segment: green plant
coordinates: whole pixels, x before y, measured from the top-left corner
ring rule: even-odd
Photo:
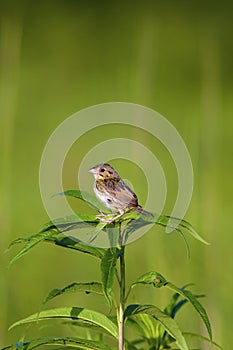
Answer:
[[[148,349],[152,350],[173,349],[177,347],[182,350],[189,350],[186,339],[190,337],[198,337],[217,346],[212,340],[212,334],[210,322],[206,312],[199,299],[203,295],[195,295],[188,289],[189,285],[179,288],[169,281],[159,273],[155,271],[148,272],[138,277],[131,285],[127,287],[125,275],[125,244],[128,238],[139,228],[153,223],[174,229],[182,235],[185,240],[184,229],[201,242],[206,243],[192,227],[188,222],[164,215],[156,216],[150,216],[128,211],[122,217],[110,224],[99,222],[95,215],[75,215],[71,217],[63,217],[45,225],[41,231],[36,234],[26,238],[19,238],[10,244],[24,243],[23,247],[12,260],[11,263],[23,256],[32,248],[41,242],[49,242],[62,247],[89,254],[101,260],[101,272],[102,280],[84,283],[76,282],[62,288],[53,289],[44,300],[43,305],[53,298],[66,293],[75,292],[95,293],[105,297],[110,309],[115,311],[114,315],[105,315],[96,311],[77,307],[69,307],[44,310],[34,314],[13,324],[10,328],[20,325],[45,320],[62,320],[66,323],[88,329],[93,333],[92,338],[68,337],[52,337],[40,338],[27,341],[21,341],[17,344],[8,346],[3,349],[18,349],[27,350],[36,348],[46,345],[52,345],[57,349],[73,348],[86,349],[127,349],[131,350]],[[166,307],[162,310],[152,304],[129,304],[131,290],[139,284],[148,285],[157,288],[168,288],[174,293]],[[73,230],[85,228],[87,223],[93,227],[93,234],[92,241],[104,231],[108,234],[109,228],[116,228],[117,247],[105,249],[83,244],[66,233]],[[174,319],[177,313],[187,302],[191,304],[203,321],[210,338],[203,337],[197,334],[183,333]],[[85,194],[85,200],[100,213],[100,205],[92,195]],[[125,333],[126,326],[135,330],[139,334],[134,340],[127,340]],[[84,200],[82,193],[77,190],[69,190],[62,194]],[[113,283],[116,278],[118,286],[118,297],[113,294]]]

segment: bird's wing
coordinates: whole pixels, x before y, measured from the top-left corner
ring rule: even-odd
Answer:
[[[130,208],[131,207],[138,207],[138,200],[136,195],[121,179],[116,185],[116,197],[119,202],[126,207]]]

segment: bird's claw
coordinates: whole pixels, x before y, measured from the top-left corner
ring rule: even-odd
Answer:
[[[98,219],[102,222],[109,224],[113,222],[115,219],[115,217],[110,219],[107,219],[103,217],[99,217]]]
[[[96,218],[100,219],[106,216],[107,215],[102,212],[99,213],[101,214],[97,214],[96,217]]]
[[[109,214],[105,214],[101,212],[100,214],[96,215],[96,219],[97,218],[102,222],[109,224],[111,223],[122,216],[124,213],[124,212],[122,209],[118,214],[111,217],[112,218],[106,218],[110,215]]]

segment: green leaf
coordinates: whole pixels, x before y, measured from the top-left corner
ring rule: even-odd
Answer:
[[[178,224],[176,223],[178,223],[179,227],[183,227],[184,228],[196,239],[207,245],[211,244],[209,243],[202,238],[193,227],[190,223],[185,220],[170,216],[166,216],[169,220],[169,225],[173,226]]]
[[[157,220],[156,223],[157,224],[164,227],[169,228],[172,232],[172,230],[176,231],[181,235],[184,240],[187,250],[188,257],[190,257],[190,250],[188,242],[184,233],[182,230],[182,229],[178,224],[176,225],[172,225],[172,223],[170,221],[170,217],[165,215],[160,215]]]
[[[174,318],[175,315],[173,315],[177,312],[174,312],[175,307],[176,309],[177,302],[180,297],[180,294],[176,293],[174,293],[171,298],[169,302],[165,308],[164,307],[164,312],[165,312],[170,315],[170,316]],[[188,283],[190,284],[187,284],[180,289],[187,289],[185,288],[194,284]]]
[[[106,335],[110,335],[109,334],[106,330],[99,326],[88,321],[78,320],[74,320],[76,321],[66,321],[62,322],[62,324],[67,326],[74,327],[79,327],[91,329],[93,331],[95,331],[101,334],[105,333]]]
[[[140,338],[136,338],[135,340],[131,341],[132,342],[128,345],[130,346],[129,349],[132,350],[130,349],[135,350],[139,350],[139,348],[137,346],[140,344],[147,343],[146,339]],[[140,347],[141,350],[144,350],[142,349],[144,348]]]
[[[40,232],[25,239],[22,239],[20,238],[12,242],[11,246],[14,244],[23,242],[27,242],[26,243],[22,249],[14,256],[10,262],[10,265],[17,260],[23,256],[28,253],[29,250],[33,248],[33,247],[46,239],[48,239],[54,236],[55,232],[54,230],[50,230],[52,231]]]
[[[10,266],[14,262],[28,253],[30,249],[31,249],[43,241],[50,242],[63,247],[72,249],[80,251],[91,255],[100,258],[105,254],[105,249],[90,246],[80,243],[75,239],[71,237],[61,234],[57,228],[52,228],[54,229],[38,232],[38,233],[26,238],[19,238],[15,240],[11,243],[10,247],[16,244],[25,243],[24,247],[14,256],[10,262]]]
[[[190,252],[188,243],[185,235],[182,229],[184,229],[189,233],[196,239],[203,243],[208,244],[194,229],[191,224],[184,220],[178,218],[172,217],[166,215],[162,215],[158,216],[157,214],[147,215],[134,212],[127,212],[119,219],[119,223],[125,220],[131,220],[127,226],[125,242],[123,243],[125,244],[130,235],[135,231],[140,228],[146,225],[151,224],[155,224],[177,231],[181,235],[185,242],[188,252],[188,256],[190,256]]]
[[[167,281],[161,274],[157,272],[151,271],[152,272],[148,272],[142,275],[135,280],[131,286],[131,288],[138,284],[148,284],[152,285],[157,288],[161,288],[161,287],[166,285]]]
[[[137,212],[133,210],[128,210],[122,217],[117,220],[117,223],[114,222],[114,224],[119,225],[122,221],[128,220],[135,221],[129,228],[127,236],[132,232],[141,227],[150,224],[157,224],[178,231],[183,237],[185,239],[182,229],[186,230],[196,239],[203,243],[208,244],[196,231],[190,223],[185,220],[170,216],[166,215],[161,215],[153,214],[149,215]],[[105,212],[109,212],[96,198],[96,197],[86,192],[78,190],[67,190],[58,194],[63,195],[69,196],[80,199],[87,202],[89,204],[96,210]],[[82,220],[87,221],[85,222],[96,220],[95,217],[91,219],[87,215],[86,220],[83,216]]]
[[[207,314],[203,306],[191,292],[183,288],[179,288],[174,285],[166,280],[161,274],[152,271],[144,274],[137,279],[132,285],[131,287],[139,283],[144,284],[151,284],[155,286],[160,287],[164,286],[170,289],[179,295],[183,296],[184,298],[190,302],[201,317],[204,322],[210,338],[212,341],[212,332],[210,322]],[[178,307],[179,308],[186,302],[182,301],[181,301]],[[173,301],[177,302],[176,301],[179,297],[175,295]],[[157,282],[157,284],[155,283],[153,282]]]
[[[102,284],[98,282],[93,282],[81,283],[77,283],[75,282],[63,288],[56,288],[50,291],[48,295],[46,297],[42,304],[44,305],[44,304],[58,296],[59,296],[65,293],[70,293],[83,292],[87,294],[92,293],[103,295],[102,288]]]
[[[59,229],[59,232],[62,232],[71,230],[75,228],[80,228],[87,227],[87,224],[94,226],[96,226],[99,222],[99,221],[96,216],[97,215],[92,215],[81,214],[77,215],[71,215],[58,218],[48,222],[42,227],[41,232],[43,231],[47,231],[53,229]]]
[[[145,314],[149,315],[157,320],[164,328],[176,341],[177,346],[182,350],[188,350],[188,347],[180,329],[174,319],[173,319],[168,315],[158,308],[152,305],[148,305],[130,304],[132,305],[128,305],[125,311],[125,318],[132,317],[135,315],[140,314]]]
[[[155,215],[144,215],[140,217],[142,219],[148,223],[149,222],[154,223],[160,225],[164,227],[167,227],[173,230],[175,230],[181,233],[183,229],[187,230],[194,238],[200,241],[205,244],[210,244],[204,240],[195,230],[191,224],[184,220],[166,215],[159,215],[161,216]]]
[[[98,258],[102,258],[104,256],[106,249],[103,248],[99,248],[86,245],[80,243],[71,237],[65,236],[61,236],[63,237],[54,240],[53,238],[52,240],[56,245],[71,249],[72,249],[85,253],[89,254]]]
[[[104,329],[111,335],[115,338],[119,337],[118,336],[118,331],[116,325],[105,315],[95,311],[82,308],[74,307],[69,307],[65,308],[59,308],[48,310],[41,311],[38,315],[38,313],[32,315],[13,324],[9,329],[11,329],[16,326],[29,323],[36,322],[44,320],[57,319],[62,320],[60,319],[81,320],[86,321]]]
[[[25,350],[31,350],[39,347],[45,345],[61,345],[74,348],[86,350],[110,350],[111,348],[101,342],[79,338],[73,337],[47,337],[45,338],[40,338],[25,342],[20,345],[20,349]],[[15,345],[13,345],[5,348],[1,350],[12,349],[16,349]],[[19,349],[18,346],[17,349]]]
[[[187,299],[183,299],[181,300],[175,305],[170,314],[168,313],[172,318],[174,318],[176,314],[181,308],[181,307],[185,305],[188,301]]]
[[[136,213],[126,213],[121,219],[127,222],[127,226],[125,231],[125,235],[123,244],[125,245],[130,236],[138,229],[144,226],[149,225],[154,225],[156,220],[154,216],[152,221],[151,217],[150,220],[142,214]]]
[[[90,244],[91,243],[95,240],[98,235],[107,225],[107,223],[103,222],[99,222],[96,226],[95,230],[94,230],[92,238],[90,239],[88,243]]]
[[[187,303],[188,303],[188,300],[187,299],[183,299],[181,300],[175,304],[173,308],[172,309],[171,311],[170,309],[170,314],[168,310],[167,312],[167,307],[164,311],[168,313],[172,318],[174,318],[176,314],[181,308],[181,307]],[[195,295],[195,298],[198,298],[205,297],[205,295]]]
[[[210,339],[201,335],[189,332],[183,332],[183,336],[184,335],[186,339],[190,339],[195,338],[206,341],[207,342],[212,344],[210,345],[213,345],[219,348],[219,349],[223,349],[222,348],[220,345],[213,341],[211,343]]]
[[[155,339],[157,335],[156,332],[156,323],[154,319],[150,316],[146,314],[136,314],[138,315],[133,315],[135,316],[131,318],[127,318],[126,323],[126,324],[135,328],[142,336],[142,338],[146,338],[147,340],[151,339]]]
[[[103,292],[109,304],[110,308],[112,307],[112,290],[116,271],[117,253],[118,250],[115,248],[110,248],[105,251],[105,255],[102,257],[101,262],[101,270],[102,284]]]
[[[59,193],[58,194],[58,195],[62,195],[69,196],[82,200],[89,204],[90,206],[99,211],[108,211],[106,207],[102,205],[102,203],[98,201],[96,197],[87,192],[78,190],[66,190],[66,191]]]
[[[189,301],[191,303],[202,319],[206,327],[210,339],[212,342],[212,332],[210,322],[207,314],[203,306],[202,305],[197,299],[190,291],[183,289],[181,289],[172,284],[173,283],[168,282],[166,285],[166,287],[179,294]]]

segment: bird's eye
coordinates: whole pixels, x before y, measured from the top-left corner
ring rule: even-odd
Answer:
[[[104,172],[106,170],[103,168],[99,170],[101,171],[99,172]]]

